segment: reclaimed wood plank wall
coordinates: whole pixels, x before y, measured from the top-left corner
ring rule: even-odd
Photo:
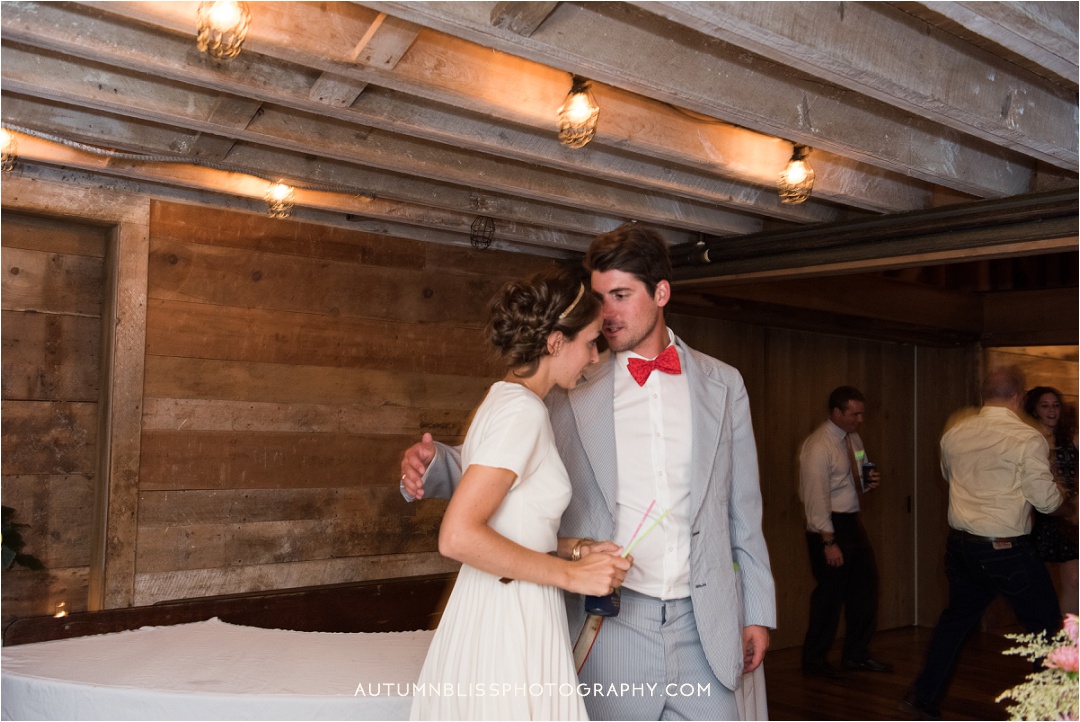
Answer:
[[[405,504],[397,487],[399,453],[426,431],[452,441],[462,438],[469,414],[499,370],[480,339],[486,303],[501,282],[539,267],[544,261],[492,251],[480,252],[172,203],[152,205],[148,292],[147,355],[135,590],[135,602],[437,572],[455,568],[436,553],[436,534],[443,503]]]
[[[97,226],[6,212],[3,216],[2,352],[3,443],[2,476],[2,504],[13,509],[25,546],[24,552],[37,558],[47,569],[34,572],[18,564],[3,574],[3,618],[55,613],[61,601],[67,611],[84,611],[86,606],[91,544],[93,495],[99,457],[98,431],[101,387],[102,319],[107,229]]]
[[[976,401],[977,347],[941,349],[747,325],[681,315],[671,317],[671,326],[693,346],[737,367],[746,381],[758,448],[764,508],[764,527],[777,586],[779,626],[771,641],[775,648],[800,645],[806,628],[813,581],[807,557],[804,510],[798,496],[798,454],[803,440],[827,417],[827,395],[838,386],[848,384],[858,387],[867,398],[867,413],[860,435],[883,477],[881,486],[861,499],[863,521],[876,553],[880,577],[879,629],[934,622],[943,605],[944,573],[936,574],[944,548],[946,530],[924,521],[945,513],[943,496],[930,492],[945,486],[937,467],[937,441],[948,414]],[[923,609],[932,609],[926,622]]]
[[[445,502],[404,503],[397,491],[398,454],[425,430],[448,442],[462,438],[471,411],[499,370],[479,340],[485,304],[502,280],[522,275],[548,262],[516,254],[462,249],[200,206],[155,201],[150,204],[146,310],[146,344],[131,603],[429,573],[455,568],[436,554],[436,531]],[[867,525],[882,564],[882,627],[913,624],[923,549],[909,505],[936,470],[936,438],[948,412],[973,401],[961,377],[977,374],[973,349],[939,349],[920,362],[924,348],[673,314],[672,325],[689,343],[738,367],[747,380],[761,460],[766,532],[778,584],[780,623],[774,646],[800,644],[810,588],[795,465],[799,443],[825,417],[825,396],[836,385],[853,382],[867,393],[869,411],[864,437],[887,482],[866,504]],[[34,593],[42,604],[57,597],[44,589]],[[5,500],[11,486],[5,449]]]

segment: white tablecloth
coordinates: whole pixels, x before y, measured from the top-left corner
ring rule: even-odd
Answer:
[[[417,679],[434,631],[374,634],[313,633],[237,626],[216,619],[195,623],[5,647],[0,662],[0,720],[407,720],[411,704],[411,686]],[[744,719],[767,719],[763,669],[745,676],[738,700]]]
[[[1,719],[230,720],[330,720],[407,719],[411,703],[411,686],[418,678],[433,631],[377,634],[342,634],[301,632],[238,626],[214,620],[2,648],[0,711]]]

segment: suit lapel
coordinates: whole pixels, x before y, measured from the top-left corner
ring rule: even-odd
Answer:
[[[609,353],[607,360],[602,360],[587,371],[585,380],[568,393],[580,439],[593,471],[598,486],[605,499],[610,512],[614,515],[617,492],[617,464],[614,422],[614,367],[616,363],[614,354]]]
[[[708,488],[714,476],[714,469],[721,460],[719,456],[722,451],[720,443],[724,414],[728,400],[726,386],[710,376],[706,370],[696,362],[693,352],[677,337],[676,342],[682,352],[683,369],[686,375],[690,394],[693,432],[691,474],[691,509],[695,517],[701,508]]]

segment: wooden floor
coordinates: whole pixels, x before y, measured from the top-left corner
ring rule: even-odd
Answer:
[[[852,672],[847,679],[831,680],[805,676],[800,672],[800,647],[769,651],[765,663],[768,707],[771,720],[896,720],[911,719],[897,707],[920,670],[932,630],[928,628],[912,627],[876,633],[872,646],[875,657],[895,664],[896,671],[891,674]],[[944,720],[1006,720],[1005,704],[994,703],[994,699],[1002,692],[1020,682],[1032,669],[1029,663],[1018,657],[1001,655],[1001,651],[1015,645],[1000,635],[977,634],[969,642],[962,655],[954,678],[946,698],[940,706]],[[833,651],[832,663],[839,665],[839,651]],[[839,641],[833,649],[839,650]]]

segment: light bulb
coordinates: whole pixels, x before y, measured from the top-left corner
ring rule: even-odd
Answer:
[[[558,113],[559,139],[561,143],[576,148],[584,147],[594,136],[600,109],[593,98],[587,80],[578,76],[573,76],[572,87]]]
[[[242,17],[238,7],[238,3],[233,1],[220,1],[213,3],[209,13],[209,21],[212,27],[220,31],[225,31],[231,29]]]
[[[294,203],[294,190],[291,186],[278,182],[270,185],[267,190],[264,196],[268,207],[268,214],[273,218],[288,218],[292,214]]]
[[[246,3],[233,0],[202,1],[198,7],[197,22],[197,43],[200,50],[218,59],[228,59],[238,55],[245,39],[250,19],[250,13]]]
[[[5,129],[0,129],[0,171],[5,172],[11,171],[14,167],[17,157],[17,142],[15,136]]]
[[[815,179],[815,174],[807,159],[811,149],[801,145],[795,145],[790,160],[779,176],[778,187],[781,202],[787,204],[799,204],[804,202],[810,197]]]

